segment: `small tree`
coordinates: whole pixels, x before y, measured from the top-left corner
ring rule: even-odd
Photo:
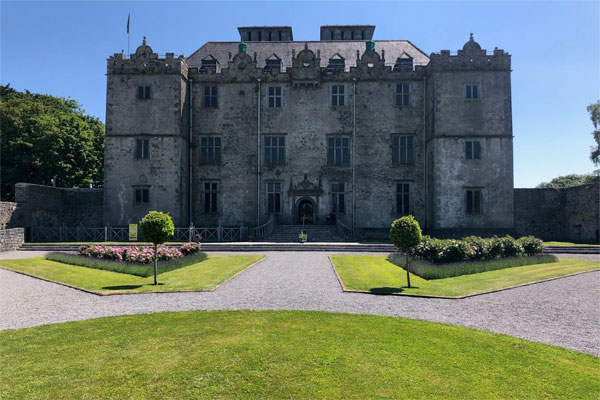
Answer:
[[[390,231],[390,238],[392,242],[400,251],[405,253],[406,261],[406,270],[408,287],[411,288],[409,270],[409,254],[410,250],[418,245],[422,238],[422,233],[418,221],[411,215],[397,219],[392,223]]]
[[[154,285],[157,285],[157,264],[158,260],[157,251],[158,245],[167,241],[174,233],[174,225],[172,219],[168,214],[156,211],[150,211],[140,222],[140,233],[143,240],[146,241],[152,242],[154,246]]]

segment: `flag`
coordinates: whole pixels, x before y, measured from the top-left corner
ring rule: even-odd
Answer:
[[[128,13],[127,28],[127,34],[129,34],[130,26],[130,13]]]

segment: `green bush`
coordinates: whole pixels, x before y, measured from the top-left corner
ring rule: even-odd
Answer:
[[[516,239],[508,235],[500,239],[502,243],[503,247],[502,257],[512,257],[519,256],[523,254],[523,249]]]
[[[465,242],[460,240],[452,239],[442,240],[442,248],[441,255],[436,262],[441,263],[448,263],[469,260],[471,256],[472,252],[470,246]]]
[[[140,222],[139,227],[142,240],[150,242],[156,245],[166,242],[174,233],[174,225],[172,219],[168,214],[156,211],[150,211]]]
[[[502,240],[496,236],[495,236],[488,240],[489,241],[488,256],[485,258],[489,259],[493,259],[501,257],[504,253],[504,244]]]
[[[472,260],[484,260],[488,258],[489,249],[490,245],[489,240],[476,236],[464,237],[463,241],[471,247],[471,253],[469,259]]]
[[[441,240],[425,235],[419,244],[411,250],[411,255],[415,257],[435,262],[439,259],[442,249],[442,244]]]
[[[543,241],[533,236],[527,236],[517,239],[518,243],[522,246],[524,254],[531,255],[541,254],[544,248]]]
[[[422,236],[421,229],[417,220],[411,215],[394,220],[391,226],[390,233],[390,239],[395,246],[401,251],[406,253],[407,252],[416,246],[421,242]]]

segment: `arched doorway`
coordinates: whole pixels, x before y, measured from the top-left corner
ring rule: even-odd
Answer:
[[[312,200],[308,199],[302,199],[298,204],[298,223],[300,224],[304,223],[305,224],[314,224],[314,206]]]

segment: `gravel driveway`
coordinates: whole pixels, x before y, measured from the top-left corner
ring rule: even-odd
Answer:
[[[243,309],[264,310],[310,310],[397,316],[460,325],[518,337],[577,350],[600,356],[600,272],[593,272],[499,292],[457,300],[386,296],[343,292],[329,261],[327,252],[270,252],[264,260],[212,292],[99,296],[0,269],[0,329],[11,329],[108,316],[163,311]],[[21,252],[0,254],[0,258],[42,256]],[[579,257],[599,260],[597,255]]]

